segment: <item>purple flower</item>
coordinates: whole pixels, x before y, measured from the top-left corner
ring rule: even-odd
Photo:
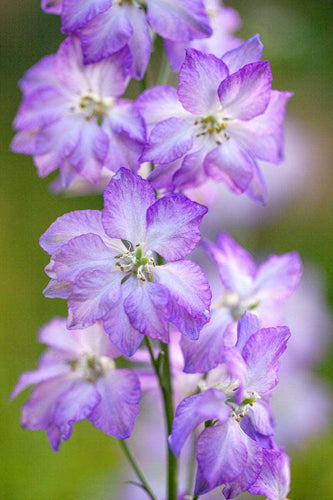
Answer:
[[[226,349],[234,346],[237,341],[237,328],[236,322],[248,311],[254,311],[257,317],[250,315],[244,316],[242,324],[237,327],[253,333],[260,326],[276,325],[281,324],[281,313],[282,305],[289,296],[293,294],[297,286],[301,275],[302,267],[299,256],[295,251],[279,256],[275,255],[271,256],[258,267],[252,256],[225,233],[218,233],[216,243],[203,242],[203,246],[217,265],[224,290],[213,298],[211,321],[203,328],[200,338],[196,342],[183,338],[181,344],[185,360],[185,371],[191,373],[199,371],[204,372],[212,369],[220,363]]]
[[[173,70],[178,72],[184,60],[186,48],[192,48],[220,57],[227,52],[239,46],[242,42],[240,39],[233,36],[233,32],[237,30],[241,27],[241,21],[238,12],[232,8],[222,6],[220,0],[205,0],[204,2],[210,21],[213,32],[211,36],[207,38],[195,39],[186,43],[177,42],[169,40],[165,40],[165,49]]]
[[[209,372],[201,387],[204,392],[186,398],[177,408],[169,443],[174,453],[179,454],[188,436],[200,424],[206,421],[206,428],[199,436],[196,447],[196,456],[198,463],[198,471],[196,483],[196,494],[202,494],[222,484],[228,485],[223,494],[228,498],[233,498],[254,484],[262,470],[263,460],[263,447],[271,447],[272,419],[269,402],[272,391],[276,385],[280,357],[286,348],[290,333],[286,326],[260,330],[242,339],[243,345],[228,351],[229,357],[226,363]]]
[[[44,58],[27,72],[20,83],[23,94],[23,101],[14,122],[14,127],[18,132],[13,141],[11,146],[14,151],[33,155],[40,176],[44,177],[59,167],[62,185],[68,188],[79,175],[95,185],[99,182],[103,166],[115,173],[121,165],[136,171],[139,167],[139,159],[146,139],[145,126],[143,120],[133,104],[128,100],[118,98],[124,93],[129,79],[128,74],[131,63],[131,55],[126,47],[98,64],[83,66],[81,50],[78,39],[73,36],[63,42],[56,54]]]
[[[257,164],[257,160],[278,163],[282,160],[283,136],[281,125],[284,117],[286,100],[292,95],[288,92],[279,92],[271,89],[272,76],[268,62],[261,62],[262,45],[257,35],[238,48],[226,53],[222,59],[191,49],[187,50],[185,60],[180,70],[178,91],[168,86],[155,87],[144,92],[138,99],[138,104],[147,124],[150,134],[148,143],[141,160],[152,162],[157,165],[150,178],[156,188],[175,190],[198,186],[210,177],[219,182],[225,182],[230,189],[237,193],[245,192],[257,201],[262,202],[266,191],[262,177]]]
[[[61,15],[62,25],[62,32],[67,33],[77,32],[81,42],[85,64],[97,62],[128,46],[132,57],[131,74],[136,78],[143,78],[151,53],[151,44],[150,27],[162,37],[173,41],[186,42],[196,38],[203,38],[211,35],[212,31],[210,27],[209,20],[202,0],[145,0],[144,2],[116,0],[57,0],[51,3],[43,0],[42,7],[45,11]]]
[[[58,451],[62,439],[67,440],[71,436],[73,423],[88,418],[95,427],[112,436],[121,439],[127,438],[131,435],[139,410],[139,403],[141,396],[140,384],[136,375],[128,369],[116,369],[114,359],[122,354],[111,344],[100,323],[83,330],[67,331],[65,319],[55,318],[42,328],[40,334],[40,341],[48,345],[48,349],[41,358],[37,370],[23,373],[11,396],[14,397],[29,385],[36,384],[29,399],[23,406],[21,423],[22,427],[32,430],[45,430],[53,450]]]
[[[52,279],[45,291],[45,296],[67,298],[69,311],[68,328],[84,328],[99,320],[103,320],[105,330],[114,344],[125,354],[133,355],[145,334],[168,343],[168,321],[172,322],[182,333],[194,339],[198,338],[200,329],[208,320],[211,294],[207,280],[199,266],[184,258],[191,252],[200,239],[199,225],[207,209],[179,194],[172,195],[156,200],[154,190],[149,182],[122,167],[112,179],[104,193],[105,207],[102,212],[91,210],[72,212],[61,217],[41,236],[41,245],[51,256],[51,263],[45,270]],[[159,254],[167,263],[159,266]]]

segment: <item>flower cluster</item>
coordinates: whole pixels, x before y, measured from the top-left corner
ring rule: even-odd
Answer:
[[[279,163],[283,157],[283,122],[286,104],[292,93],[273,90],[269,61],[261,61],[263,48],[258,34],[244,42],[232,35],[241,23],[235,10],[223,7],[218,0],[42,0],[43,11],[60,15],[62,32],[68,34],[55,55],[47,56],[29,70],[20,82],[24,97],[13,125],[17,131],[11,149],[33,156],[40,177],[59,169],[62,188],[70,189],[80,180],[98,187],[106,181],[103,210],[79,210],[60,216],[39,239],[42,247],[51,257],[45,271],[51,280],[44,291],[45,297],[66,299],[68,306],[68,320],[56,318],[41,330],[40,340],[49,346],[37,370],[23,374],[13,392],[13,397],[29,385],[36,385],[22,412],[22,427],[45,430],[53,450],[70,437],[74,422],[85,419],[107,434],[124,441],[131,435],[139,412],[141,389],[151,395],[154,416],[164,407],[168,441],[168,500],[202,495],[221,486],[225,498],[231,499],[245,491],[274,500],[286,500],[289,489],[289,458],[275,442],[271,399],[278,381],[279,364],[290,336],[280,308],[297,287],[302,267],[297,252],[271,256],[258,267],[252,256],[225,233],[219,233],[215,244],[201,239],[200,224],[208,208],[186,196],[209,179],[225,183],[232,193],[245,194],[259,204],[267,201],[266,186],[257,162]],[[124,95],[131,78],[144,78],[156,34],[163,38],[172,70],[180,72],[178,88],[163,83],[147,89],[144,79],[142,93],[131,101]],[[177,458],[193,432],[197,465],[195,485],[177,483]],[[209,259],[217,265],[220,280],[209,279],[191,254],[200,241]],[[136,464],[134,468],[144,491],[152,500],[156,498]],[[156,397],[158,387],[163,401]]]

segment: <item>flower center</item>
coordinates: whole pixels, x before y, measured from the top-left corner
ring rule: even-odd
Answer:
[[[247,311],[252,311],[260,305],[259,301],[253,303],[252,297],[247,299],[241,298],[237,292],[230,290],[226,290],[224,294],[221,299],[215,307],[216,308],[224,307],[230,310],[230,312],[235,320],[238,321],[243,315]]]
[[[115,368],[115,364],[112,359],[104,356],[98,357],[93,356],[83,353],[80,358],[68,361],[68,363],[73,371],[78,372],[80,376],[90,382],[95,383],[98,379],[104,375],[105,371],[110,370]]]
[[[77,106],[73,106],[69,109],[73,112],[76,112],[84,115],[85,119],[89,121],[89,120],[94,119],[99,126],[102,125],[104,118],[107,116],[108,112],[112,107],[114,103],[114,98],[110,97],[105,97],[102,99],[98,96],[90,89],[83,95],[81,95]]]
[[[230,417],[233,418],[238,422],[247,415],[248,411],[252,408],[255,402],[259,399],[260,399],[260,395],[256,392],[252,391],[244,398],[241,404],[236,404],[231,397],[226,402],[232,409]]]
[[[116,264],[122,272],[130,274],[131,273],[135,274],[138,279],[144,282],[148,280],[150,281],[153,279],[152,270],[151,272],[153,266],[154,268],[156,264],[151,251],[149,251],[144,255],[140,244],[135,245],[135,249],[130,243],[128,250],[122,254],[117,255],[115,258],[117,260]]]
[[[197,119],[194,124],[197,129],[196,137],[200,137],[208,135],[212,137],[215,141],[217,145],[221,145],[224,139],[229,141],[230,137],[226,131],[228,118],[224,118],[220,119],[214,116],[207,116],[209,117],[201,118]]]

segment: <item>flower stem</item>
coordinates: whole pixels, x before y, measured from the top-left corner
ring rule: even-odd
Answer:
[[[161,371],[160,368],[159,360],[155,358],[151,344],[148,338],[145,337],[152,364],[158,379],[163,398],[167,435],[168,459],[167,479],[168,483],[167,490],[167,496],[168,500],[177,500],[178,496],[177,485],[177,459],[170,448],[168,441],[168,437],[171,433],[174,414],[170,365],[168,345],[161,343],[161,355],[163,356],[162,369]]]
[[[119,440],[120,447],[121,447],[124,454],[130,463],[139,480],[140,480],[142,484],[141,485],[143,488],[147,493],[151,499],[152,500],[157,500],[157,498],[152,491],[140,468],[139,467],[130,451],[125,441],[126,440]]]

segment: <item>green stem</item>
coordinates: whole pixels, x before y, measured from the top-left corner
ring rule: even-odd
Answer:
[[[156,81],[156,85],[165,85],[168,83],[170,72],[170,65],[165,53],[164,51],[162,57],[163,57],[160,68],[158,76]]]
[[[142,485],[142,486],[152,500],[157,500],[157,498],[152,491],[148,483],[130,451],[125,442],[125,440],[119,440],[120,447],[121,447],[124,454],[130,463],[139,480],[141,481]]]
[[[178,496],[177,485],[177,459],[170,448],[168,441],[168,437],[171,433],[174,414],[171,377],[168,344],[161,343],[161,354],[163,355],[162,368],[162,376],[161,373],[159,363],[155,358],[149,339],[145,337],[152,364],[158,379],[163,398],[167,435],[168,459],[167,480],[168,484],[167,491],[167,496],[168,500],[177,500]]]

